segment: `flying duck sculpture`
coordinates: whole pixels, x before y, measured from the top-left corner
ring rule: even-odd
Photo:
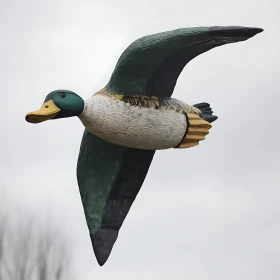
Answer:
[[[239,27],[232,26],[228,27],[207,27],[185,28],[156,34],[143,37],[133,42],[121,55],[107,85],[88,99],[84,100],[74,92],[66,90],[55,90],[47,95],[41,108],[37,111],[31,112],[26,115],[26,121],[33,123],[38,123],[48,120],[78,116],[85,128],[78,157],[77,176],[81,198],[93,248],[98,262],[101,266],[107,261],[125,218],[143,183],[156,150],[174,148],[190,148],[198,145],[200,141],[204,140],[211,127],[211,123],[217,119],[208,103],[200,103],[191,106],[181,101],[171,98],[178,78],[186,64],[199,55],[213,48],[227,44],[246,40],[263,31],[259,28]]]

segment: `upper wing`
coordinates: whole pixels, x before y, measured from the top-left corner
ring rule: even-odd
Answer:
[[[197,56],[215,47],[230,43],[246,40],[263,31],[259,28],[237,27],[202,27],[178,29],[177,30],[160,33],[143,37],[133,42],[123,53],[119,59],[109,82],[106,88],[109,92],[119,94],[139,94],[151,96],[164,96],[168,97],[172,95],[175,86],[180,73],[188,62]]]
[[[119,230],[130,208],[140,189],[145,178],[154,155],[155,151],[138,150],[119,146],[105,141],[93,135],[85,129],[81,145],[77,168],[77,176],[81,197],[94,251],[99,264],[103,265],[109,257],[113,246],[117,238]]]

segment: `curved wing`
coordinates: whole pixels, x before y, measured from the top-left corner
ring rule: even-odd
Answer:
[[[230,43],[246,40],[263,31],[261,28],[236,27],[197,27],[195,28],[185,28],[146,36],[135,41],[125,50],[119,59],[109,82],[106,87],[109,92],[117,94],[139,94],[151,96],[163,96],[170,97],[172,94],[179,76],[181,72],[187,63],[197,56],[215,47]]]
[[[103,265],[109,257],[113,246],[117,238],[119,230],[127,214],[143,183],[154,155],[155,151],[138,150],[119,146],[105,141],[93,135],[89,131],[85,130],[81,144],[77,167],[77,178],[86,219],[94,251],[99,264]]]

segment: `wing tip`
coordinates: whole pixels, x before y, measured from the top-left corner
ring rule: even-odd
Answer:
[[[233,26],[219,27],[221,26],[212,26],[214,27],[209,27],[209,31],[212,36],[217,37],[223,37],[234,38],[238,40],[246,40],[264,31],[264,29],[256,27]]]
[[[90,236],[93,248],[97,261],[100,266],[104,265],[108,259],[110,255],[115,242],[117,239],[118,235],[118,231],[114,229],[101,229],[94,233],[95,234],[90,234]]]

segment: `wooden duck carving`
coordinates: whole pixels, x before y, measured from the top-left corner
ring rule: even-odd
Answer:
[[[124,220],[143,183],[156,150],[174,148],[190,148],[199,144],[209,132],[212,122],[217,119],[208,103],[199,103],[192,106],[171,97],[180,74],[187,63],[197,56],[213,48],[227,44],[246,40],[263,31],[259,28],[237,27],[203,27],[179,29],[147,36],[141,38],[132,43],[122,54],[107,85],[88,99],[84,100],[75,93],[67,90],[56,90],[47,95],[40,110],[26,114],[26,122],[37,123],[51,119],[65,118],[75,116],[79,117],[85,129],[81,144],[77,167],[77,178],[86,219],[94,251],[98,262],[101,266],[107,261]]]

